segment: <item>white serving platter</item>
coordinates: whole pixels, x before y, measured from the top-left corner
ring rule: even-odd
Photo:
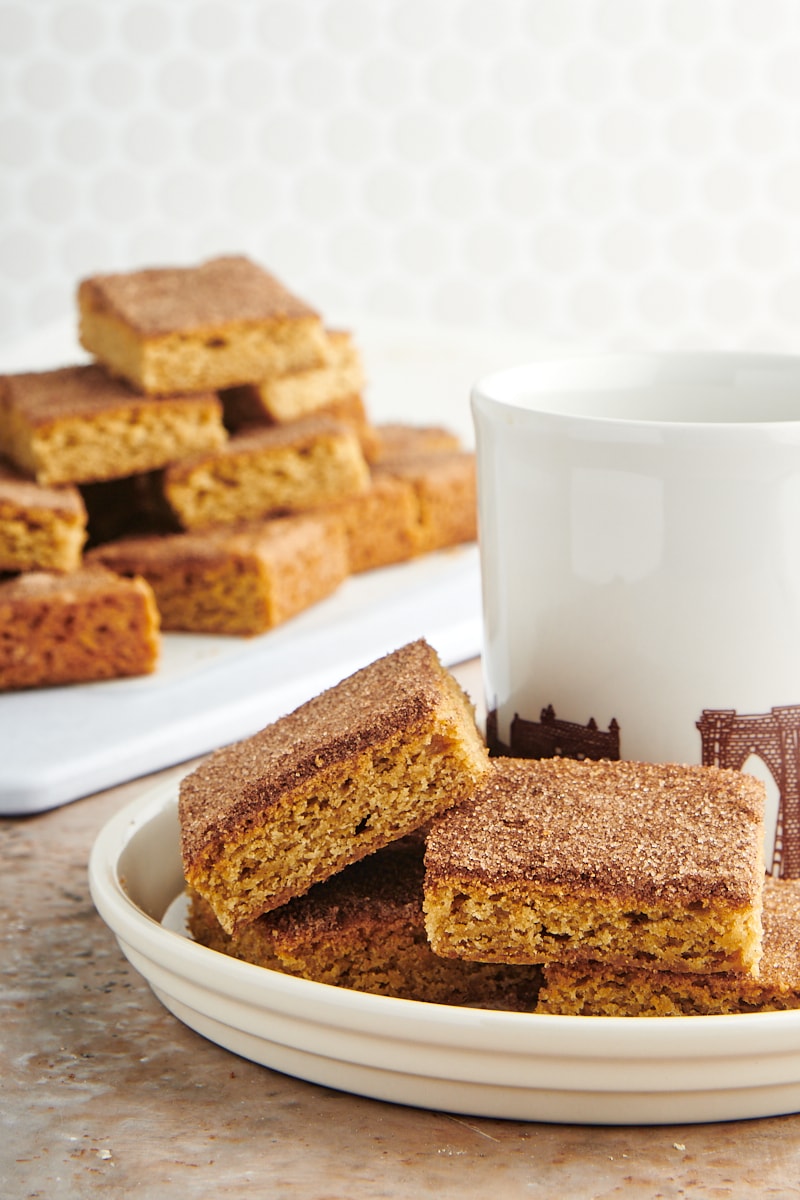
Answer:
[[[0,815],[20,815],[42,811],[183,761],[251,733],[377,657],[417,637],[426,636],[448,666],[475,656],[481,649],[481,604],[477,549],[471,546],[349,579],[335,595],[278,629],[255,639],[170,634],[164,635],[162,663],[154,676],[0,695]],[[484,334],[474,336],[361,319],[340,323],[353,328],[364,358],[368,379],[366,402],[372,420],[445,425],[473,444],[468,392],[475,378],[489,370],[533,355],[539,348],[527,338]],[[40,370],[84,360],[72,322],[63,322],[13,346],[0,347],[0,371]]]
[[[485,1011],[378,997],[294,978],[221,955],[195,943],[182,930],[180,898],[182,889],[176,783],[161,785],[111,819],[97,837],[88,868],[93,901],[126,955],[170,1012],[207,1039],[245,1058],[301,1079],[384,1101],[490,1118],[605,1125],[685,1124],[769,1116],[800,1111],[800,1011],[685,1018],[583,1018]]]

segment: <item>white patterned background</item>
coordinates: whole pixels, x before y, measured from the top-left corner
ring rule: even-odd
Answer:
[[[800,309],[800,3],[791,0],[14,0],[0,2],[0,342],[9,343],[72,311],[75,282],[91,272],[194,260],[224,251],[249,252],[328,316],[362,313],[435,327],[517,331],[541,338],[587,339],[614,347],[799,348]]]

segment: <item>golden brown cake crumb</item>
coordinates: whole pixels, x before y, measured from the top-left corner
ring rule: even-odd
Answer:
[[[188,883],[209,901],[226,932],[232,932],[390,842],[425,824],[431,817],[469,794],[488,769],[488,754],[476,727],[470,702],[428,644],[418,640],[374,662],[245,741],[218,751],[182,781],[179,805],[184,871]]]
[[[80,343],[113,372],[143,391],[156,394],[226,388],[324,362],[325,332],[319,315],[268,272],[244,256],[222,256],[196,266],[151,268],[125,273],[93,276],[79,284]]]
[[[224,932],[207,902],[194,893],[190,905],[190,928],[196,941],[213,949],[261,966],[321,983],[376,994],[433,1003],[524,1011],[533,1010],[541,977],[539,967],[471,963],[440,958],[432,953],[426,937],[422,910],[423,840],[409,837],[386,846],[258,920],[231,938]]]
[[[16,572],[33,570],[56,571],[70,571],[78,568],[86,536],[87,514],[79,490],[71,485],[44,486],[31,481],[14,469],[0,462],[0,572]]]
[[[618,966],[653,965],[688,971],[755,971],[760,954],[763,869],[764,785],[751,776],[711,767],[625,762],[585,762],[558,758],[539,760],[499,759],[478,794],[436,822],[427,839],[425,903],[428,934],[435,952],[487,961],[543,962],[601,958]]]
[[[34,571],[0,582],[0,691],[56,685],[152,673],[156,666],[160,647],[158,613],[150,586],[142,579],[124,579],[100,567],[85,567],[65,575]]]
[[[544,968],[545,986],[540,993],[537,1011],[565,1015],[616,1016],[686,1016],[794,1009],[800,1006],[800,880],[767,877],[764,884],[763,929],[763,949],[758,976],[725,972],[692,973],[634,968],[616,971],[601,962],[547,964]]]
[[[214,393],[159,397],[143,397],[96,365],[79,365],[48,371],[5,375],[0,381],[0,449],[18,468],[41,483],[80,483],[112,479],[154,469],[196,452],[221,447],[226,440],[220,401]]]
[[[153,587],[164,630],[253,636],[267,631],[333,593],[348,575],[347,549],[341,524],[331,515],[322,513],[289,517],[233,528],[221,528],[201,534],[145,535],[107,543],[88,552],[86,561],[100,563],[122,575],[141,575]]]
[[[187,530],[322,507],[342,498],[365,491],[370,477],[357,435],[350,427],[323,417],[310,417],[283,426],[254,427],[232,436],[222,449],[168,466],[163,475],[163,495],[180,525]]]

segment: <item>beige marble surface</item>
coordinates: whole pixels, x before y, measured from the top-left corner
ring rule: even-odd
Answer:
[[[384,1104],[301,1082],[239,1059],[187,1029],[163,1008],[127,961],[90,902],[86,869],[91,842],[108,817],[151,787],[152,779],[136,781],[36,817],[1,821],[0,924],[0,1198],[80,1199],[99,1195],[160,1200],[233,1197],[308,1198],[319,1200],[437,1197],[555,1200],[559,1198],[800,1197],[800,1116],[706,1126],[635,1128],[570,1127],[475,1119]],[[475,663],[456,671],[475,698],[480,696],[480,673]],[[189,768],[184,764],[153,778],[178,778]]]

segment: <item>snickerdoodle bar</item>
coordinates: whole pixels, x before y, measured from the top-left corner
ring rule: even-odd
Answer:
[[[238,932],[250,922],[390,842],[408,834],[471,793],[488,769],[488,753],[477,728],[471,702],[428,644],[422,639],[400,648],[356,672],[250,738],[215,753],[181,782],[179,808],[184,875],[189,885],[208,900],[226,933]]]
[[[221,403],[214,392],[154,397],[141,395],[96,364],[70,366],[54,370],[13,374],[0,378],[0,451],[25,473],[42,483],[82,483],[114,479],[163,467],[174,460],[224,445],[227,435],[223,425]]]
[[[78,290],[81,344],[110,370],[141,391],[158,394],[227,388],[288,371],[318,365],[324,361],[326,338],[321,317],[266,270],[244,256],[222,256],[196,266],[151,268],[124,273],[93,276],[82,281]]]
[[[125,579],[97,565],[62,574],[34,571],[0,581],[0,690],[41,687],[152,673],[156,668],[160,649],[158,612],[151,589],[143,579]]]
[[[495,759],[492,773],[475,796],[434,823],[427,840],[425,900],[427,932],[436,953],[485,961],[545,963],[601,958],[615,968],[651,965],[670,970],[756,972],[761,952],[765,786],[753,777],[729,769],[604,760],[599,762],[554,758],[541,760]]]
[[[169,465],[162,474],[163,497],[182,529],[195,530],[221,524],[322,507],[367,489],[370,474],[357,435],[351,426],[319,416],[311,416],[289,424],[270,427],[251,427],[232,436],[223,448]]]
[[[164,630],[249,636],[266,632],[333,593],[349,574],[343,526],[333,515],[321,513],[287,517],[235,527],[222,527],[200,534],[185,533],[126,537],[94,548],[86,556],[88,562],[100,563],[122,575],[144,577],[153,588]]]

